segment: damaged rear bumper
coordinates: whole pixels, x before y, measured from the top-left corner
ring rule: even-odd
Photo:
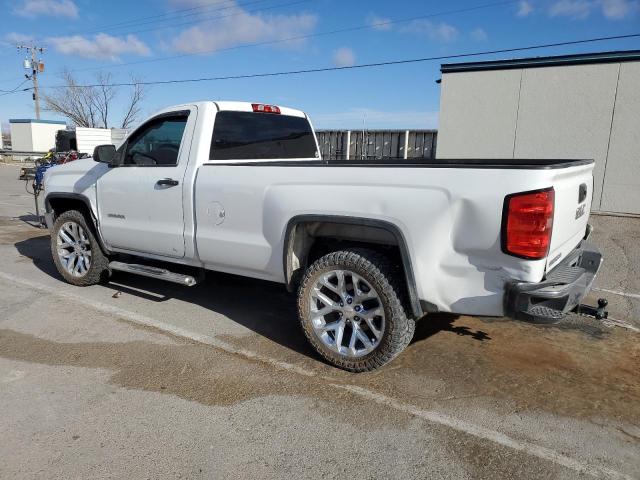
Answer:
[[[559,321],[568,313],[575,309],[589,292],[602,262],[602,253],[594,246],[582,241],[580,245],[548,273],[544,281],[536,283],[513,281],[507,283],[505,295],[505,313],[509,317],[536,323],[555,323]]]

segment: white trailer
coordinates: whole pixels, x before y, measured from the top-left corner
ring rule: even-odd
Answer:
[[[49,120],[19,119],[9,119],[12,144],[12,149],[16,151],[33,152],[45,152],[55,147],[56,134],[58,130],[66,128],[65,121]]]

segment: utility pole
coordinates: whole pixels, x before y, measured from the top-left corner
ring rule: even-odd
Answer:
[[[33,94],[32,96],[35,103],[35,116],[38,121],[40,118],[40,103],[39,94],[38,75],[44,72],[44,64],[37,57],[38,51],[41,55],[45,49],[41,47],[25,45],[17,45],[18,50],[25,50],[29,52],[31,57],[26,59],[24,63],[25,69],[31,69],[31,75],[25,74],[25,78],[32,80],[33,84]]]

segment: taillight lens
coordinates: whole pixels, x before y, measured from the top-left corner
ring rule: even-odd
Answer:
[[[554,209],[554,190],[552,188],[538,191],[510,195],[506,197],[504,206],[502,243],[505,253],[528,259],[544,259],[548,254],[551,240]]]
[[[279,107],[274,105],[256,104],[252,104],[252,106],[253,112],[262,113],[267,113],[280,114],[281,112]]]

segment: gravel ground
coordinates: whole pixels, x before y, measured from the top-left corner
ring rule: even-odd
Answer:
[[[109,284],[81,289],[62,283],[50,260],[48,232],[33,227],[33,201],[24,191],[15,167],[0,166],[0,359],[0,432],[0,478],[339,478],[640,478],[640,332],[574,316],[556,327],[539,327],[509,320],[433,315],[419,322],[414,342],[392,365],[370,374],[352,375],[326,366],[309,350],[296,323],[294,301],[280,285],[211,273],[206,282],[190,289],[138,277],[117,274]],[[640,260],[640,219],[594,216],[594,242],[602,248],[606,259],[592,298],[607,296],[613,318],[640,327]]]

